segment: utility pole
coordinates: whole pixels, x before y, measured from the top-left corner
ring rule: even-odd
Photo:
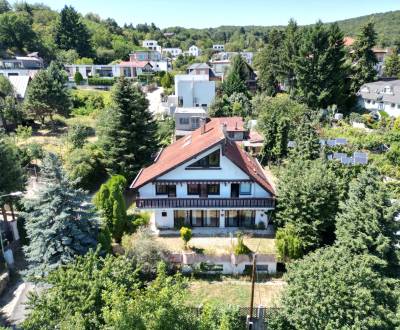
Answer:
[[[254,252],[253,257],[252,273],[251,294],[250,307],[250,311],[248,319],[247,329],[253,329],[253,323],[254,325],[253,318],[253,312],[254,298],[254,294],[256,275],[256,255]]]

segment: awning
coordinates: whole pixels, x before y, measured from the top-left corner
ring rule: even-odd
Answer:
[[[244,183],[250,183],[253,181],[249,180],[239,180],[234,179],[230,180],[158,180],[154,182],[153,183],[153,184],[160,185],[173,185],[185,183],[188,184],[211,184],[232,183],[238,183],[236,184]]]

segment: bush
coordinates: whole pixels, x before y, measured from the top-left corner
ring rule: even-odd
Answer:
[[[283,228],[278,228],[276,235],[276,244],[278,252],[279,259],[286,262],[292,260],[298,259],[298,258],[302,257],[303,253],[303,245],[300,238],[296,235],[295,228],[292,224],[288,224]]]
[[[85,143],[87,138],[92,135],[94,135],[94,132],[92,128],[87,126],[79,125],[74,125],[69,128],[68,135],[68,139],[71,143],[74,149],[78,148],[82,148]]]
[[[185,248],[187,248],[188,243],[192,237],[192,231],[191,229],[186,227],[182,227],[180,230],[180,236],[184,243]]]
[[[240,233],[240,231],[237,235],[237,240],[238,242],[234,248],[234,254],[237,255],[248,255],[252,253],[252,251],[244,244],[243,233]]]
[[[82,74],[78,71],[74,74],[74,83],[75,81],[76,85],[80,85],[84,79],[83,78]]]
[[[265,222],[261,221],[262,222],[259,222],[257,226],[259,230],[265,230],[266,228]]]
[[[115,81],[115,79],[113,78],[88,78],[88,84],[92,86],[110,86],[114,85]]]

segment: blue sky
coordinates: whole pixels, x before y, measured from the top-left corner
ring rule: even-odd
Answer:
[[[373,13],[400,9],[400,0],[280,0],[169,0],[61,0],[28,0],[28,2],[42,2],[59,11],[66,4],[74,6],[78,11],[84,14],[91,12],[97,13],[103,18],[111,17],[121,24],[133,22],[134,26],[139,23],[153,23],[162,28],[173,26],[192,27],[196,28],[215,27],[222,25],[285,25],[290,18],[294,18],[300,24],[308,24],[313,23],[319,19],[326,22],[366,15]]]

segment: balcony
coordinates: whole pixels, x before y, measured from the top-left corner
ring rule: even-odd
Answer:
[[[136,199],[136,208],[147,209],[160,209],[171,208],[175,209],[208,208],[275,208],[275,198],[173,198],[151,199],[140,199]]]

